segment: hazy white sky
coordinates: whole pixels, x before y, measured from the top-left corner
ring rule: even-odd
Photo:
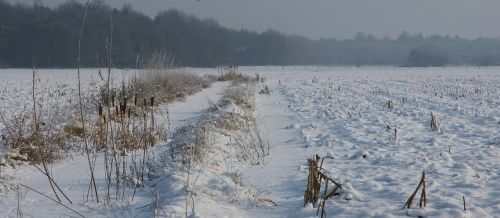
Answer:
[[[120,7],[127,2],[135,9],[153,17],[160,11],[173,8],[182,10],[201,18],[213,18],[224,26],[238,29],[242,28],[259,31],[263,31],[271,28],[285,33],[301,35],[311,38],[352,38],[357,31],[381,37],[385,36],[394,37],[405,30],[410,33],[437,34],[454,36],[458,35],[469,38],[484,37],[495,37],[500,36],[500,0],[199,0],[104,0],[109,4],[116,7]],[[66,0],[41,0],[46,5],[53,6],[61,3]],[[34,0],[8,0],[13,1],[32,3]],[[76,0],[82,3],[86,0]]]

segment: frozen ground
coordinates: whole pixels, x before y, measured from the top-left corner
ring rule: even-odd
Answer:
[[[146,210],[157,192],[148,188],[140,189],[134,194],[132,189],[127,189],[125,193],[127,197],[125,201],[114,202],[109,205],[96,204],[95,202],[85,200],[89,184],[89,173],[87,160],[83,153],[73,151],[67,159],[51,165],[51,171],[54,179],[74,204],[70,204],[65,200],[62,202],[87,217],[151,217],[151,211]],[[76,214],[62,207],[33,191],[17,184],[22,184],[54,198],[47,179],[34,167],[27,165],[13,167],[0,167],[0,217],[17,217],[17,212],[19,207],[23,217],[74,217]],[[69,108],[75,106],[70,103],[76,101],[76,72],[72,70],[41,70],[37,73],[43,87],[36,88],[45,94],[39,96],[50,102],[43,111],[51,111],[56,107]],[[195,122],[205,109],[209,107],[209,101],[217,101],[229,83],[220,82],[203,91],[188,97],[183,101],[174,102],[168,105],[163,105],[159,111],[169,111],[171,128],[175,129],[188,123]],[[3,92],[7,98],[2,98],[2,111],[4,118],[23,110],[29,110],[31,99],[31,70],[9,70],[0,72],[4,79],[0,82]],[[100,192],[105,193],[105,177],[104,164],[103,154],[96,157],[96,178]],[[97,76],[97,70],[90,69],[81,72],[85,87],[92,86]],[[133,71],[115,70],[115,82],[125,79]],[[51,94],[51,93],[69,93],[67,94]],[[163,118],[159,118],[159,122],[163,122]]]
[[[273,147],[272,151],[265,164],[253,165],[221,163],[222,159],[214,158],[211,168],[203,167],[195,168],[203,171],[198,187],[202,194],[195,196],[197,217],[315,217],[317,208],[302,207],[307,175],[307,159],[316,154],[327,157],[323,165],[329,176],[341,182],[346,188],[346,195],[337,196],[326,202],[327,217],[497,217],[500,212],[500,82],[500,68],[403,68],[381,67],[362,68],[294,67],[247,67],[238,70],[251,75],[258,73],[266,78],[265,83],[257,85],[257,92],[265,84],[271,89],[271,95],[256,95],[256,115],[263,133]],[[149,204],[157,195],[162,208],[170,213],[163,216],[182,217],[186,200],[182,193],[186,182],[183,173],[163,173],[160,179],[138,193],[135,200],[107,206],[76,203],[70,206],[90,217],[114,216],[118,217],[151,216],[151,211],[143,212],[143,205]],[[31,91],[31,76],[18,70],[0,70],[1,111],[5,117],[22,109],[29,102]],[[173,125],[178,128],[196,122],[208,106],[208,98],[215,102],[229,84],[217,83],[211,88],[168,107]],[[83,192],[88,185],[83,155],[54,165],[52,169],[57,180],[76,202],[82,202]],[[75,215],[29,191],[23,191],[21,195],[20,205],[25,217],[49,217]],[[45,193],[51,194],[46,179],[30,166],[19,166],[15,168],[2,168],[2,180],[14,188],[16,183],[30,185]],[[47,76],[44,90],[56,92],[65,91],[69,94],[54,98],[54,102],[68,102],[75,92],[74,72],[61,70],[55,74],[39,72]],[[423,169],[427,175],[427,209],[402,210],[404,203],[416,187]],[[17,205],[16,192],[2,190],[0,197],[0,217],[15,217]],[[229,172],[240,176],[242,186],[228,184]],[[438,131],[431,131],[431,112],[437,116]],[[188,69],[201,73],[217,73],[217,69]],[[462,195],[466,198],[467,214],[463,210]],[[389,100],[394,107],[384,108]]]
[[[35,89],[37,101],[43,103],[43,111],[47,112],[57,109],[63,110],[70,106],[74,106],[77,101],[77,73],[76,69],[42,69],[36,71]],[[0,69],[0,112],[6,119],[11,117],[17,113],[24,111],[30,111],[32,108],[32,69]],[[81,69],[82,86],[84,91],[95,90],[98,84],[101,80],[98,73],[100,69]],[[118,84],[132,74],[136,72],[135,70],[113,70],[113,83]],[[4,123],[0,121],[0,130],[4,128]],[[104,68],[101,73],[106,74]],[[96,93],[87,93],[91,95]]]
[[[456,217],[466,216],[463,212],[462,195],[466,197],[468,214],[474,217],[494,217],[500,215],[500,177],[499,173],[500,165],[500,73],[498,68],[436,68],[422,69],[400,68],[349,68],[343,69],[311,68],[305,69],[273,70],[273,73],[266,74],[269,84],[275,91],[271,97],[259,96],[259,113],[263,118],[276,149],[267,166],[249,169],[246,174],[250,182],[260,189],[261,193],[269,195],[279,206],[269,211],[256,210],[254,214],[265,214],[271,216],[282,216],[292,211],[290,215],[299,217],[316,215],[316,209],[301,209],[307,174],[306,159],[316,154],[334,157],[325,161],[324,166],[330,176],[344,183],[349,183],[355,191],[347,200],[338,197],[327,201],[327,216],[366,217],[415,216]],[[402,210],[405,201],[417,186],[420,174],[424,169],[427,174],[428,205],[426,210]],[[437,115],[439,130],[434,132],[430,128],[431,112]],[[386,109],[383,105],[388,101],[394,102],[394,108]],[[397,128],[397,137],[393,132]]]

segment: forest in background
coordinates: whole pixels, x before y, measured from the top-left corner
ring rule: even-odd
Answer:
[[[162,11],[153,18],[136,11],[129,4],[119,9],[112,8],[101,1],[91,1],[82,38],[81,64],[86,67],[94,67],[105,65],[107,46],[112,46],[113,66],[121,68],[133,68],[142,66],[142,60],[150,54],[161,52],[166,52],[173,57],[178,66],[209,67],[227,64],[246,65],[358,65],[434,66],[457,65],[477,65],[481,66],[500,65],[500,38],[485,38],[469,39],[437,35],[425,36],[403,32],[397,38],[377,38],[371,35],[358,33],[351,39],[338,40],[333,38],[314,40],[299,36],[283,34],[273,30],[269,30],[261,33],[247,30],[236,30],[223,27],[213,20],[203,20],[176,10]],[[50,8],[38,3],[32,5],[10,4],[4,0],[0,0],[0,67],[31,67],[34,57],[37,67],[47,68],[76,67],[77,41],[86,6],[74,1],[70,1],[55,8]]]

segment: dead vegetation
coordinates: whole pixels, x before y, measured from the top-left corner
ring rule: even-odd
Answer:
[[[2,114],[1,118],[5,126],[6,136],[5,138],[7,151],[4,158],[13,166],[19,162],[26,161],[33,165],[36,169],[46,177],[51,188],[58,202],[60,203],[63,196],[69,203],[73,203],[60,188],[54,180],[51,173],[50,164],[59,159],[67,148],[66,140],[67,138],[62,127],[57,121],[59,114],[58,108],[48,113],[43,112],[44,101],[43,100],[43,95],[39,96],[40,93],[37,93],[38,81],[38,74],[35,67],[35,61],[33,58],[31,97],[32,108],[31,112],[24,111],[10,120],[6,120]],[[18,207],[18,215],[21,214]]]
[[[254,109],[255,105],[253,93],[254,93],[254,90],[251,90],[249,86],[241,85],[237,85],[230,87],[222,97],[219,102],[217,106],[221,108],[226,107],[231,105],[235,105],[249,111],[244,111],[247,112],[252,112]]]
[[[12,116],[7,118],[0,114],[0,120],[5,127],[1,133],[6,147],[6,151],[4,157],[7,163],[14,165],[25,161],[32,164],[41,164],[42,162],[51,163],[56,161],[65,156],[65,152],[69,147],[70,138],[63,130],[63,124],[57,120],[66,114],[57,107],[53,107],[50,112],[44,112],[43,107],[48,106],[44,101],[43,93],[37,93],[36,88],[37,74],[35,69],[33,69],[32,98],[32,110],[24,110]]]
[[[262,139],[261,133],[258,127],[257,121],[253,115],[255,108],[254,90],[244,86],[234,86],[227,91],[216,107],[223,108],[227,108],[234,104],[239,107],[233,107],[232,110],[226,110],[221,120],[215,125],[226,134],[232,136],[231,138],[235,147],[239,151],[237,155],[239,158],[252,164],[259,164],[263,161],[265,156],[269,155],[270,151],[270,145]],[[229,133],[233,130],[233,134]]]
[[[421,187],[422,187],[422,189],[419,203],[419,207],[421,208],[425,208],[427,204],[426,186],[425,179],[425,171],[423,171],[422,174],[420,181],[416,189],[410,196],[406,202],[403,208],[405,208],[410,209],[412,204],[413,200]],[[464,201],[464,206],[465,204],[465,199]]]
[[[164,52],[152,53],[150,58],[135,75],[130,77],[127,81],[122,81],[121,87],[108,89],[106,84],[100,87],[98,99],[100,100],[99,104],[106,106],[115,101],[119,103],[122,108],[126,104],[134,106],[132,109],[132,114],[140,109],[135,107],[149,106],[153,97],[155,106],[177,100],[193,94],[209,87],[216,79],[211,76],[202,77],[186,71],[178,70],[173,68],[173,59]],[[105,81],[102,76],[100,80]]]
[[[270,89],[266,84],[259,92],[259,94],[270,95],[271,93]]]
[[[123,97],[127,97],[128,100],[136,102],[139,106],[143,104],[143,101],[136,101],[142,99],[148,99],[152,96],[155,96],[157,104],[167,103],[177,99],[181,99],[209,87],[214,80],[209,77],[202,78],[191,73],[182,71],[172,70],[161,71],[157,70],[146,70],[140,74],[135,76],[128,81],[127,85],[121,93]]]
[[[230,87],[217,103],[211,103],[207,116],[195,124],[177,129],[173,136],[174,140],[171,144],[170,156],[175,160],[179,155],[184,163],[191,159],[196,163],[202,163],[206,157],[206,150],[210,150],[214,142],[218,136],[225,136],[229,138],[235,152],[234,156],[243,162],[247,162],[253,164],[258,164],[262,163],[265,157],[269,155],[270,151],[270,147],[269,143],[264,141],[256,120],[253,114],[255,107],[253,86],[242,84]]]
[[[7,147],[7,152],[5,155],[5,159],[11,164],[16,164],[17,161],[26,161],[35,164],[40,164],[44,158],[47,162],[53,162],[63,157],[64,155],[64,151],[70,147],[67,144],[69,138],[62,130],[61,132],[62,126],[53,120],[42,121],[38,129],[30,124],[32,118],[29,113],[21,113],[8,120],[4,120],[5,130],[5,143]]]
[[[216,110],[204,120],[188,128],[178,130],[177,134],[186,134],[187,140],[177,144],[171,155],[174,161],[174,154],[180,154],[183,163],[192,164],[206,162],[215,134],[234,132],[234,144],[240,158],[253,164],[259,164],[269,153],[269,143],[265,144],[261,137],[253,113],[255,105],[253,97],[255,90],[249,89],[250,85],[236,87],[239,83],[252,81],[250,77],[237,72],[237,67],[233,65],[226,66],[221,77],[201,77],[191,73],[172,69],[173,59],[164,52],[155,53],[139,67],[137,74],[121,82],[120,87],[114,87],[112,71],[113,67],[113,19],[110,20],[110,31],[106,39],[106,76],[99,70],[100,81],[94,82],[94,89],[86,89],[81,85],[80,68],[80,44],[89,5],[88,0],[78,39],[77,76],[77,102],[67,114],[54,113],[52,118],[42,112],[43,102],[39,102],[35,92],[36,72],[33,63],[32,112],[24,112],[12,118],[2,120],[6,127],[2,136],[8,147],[7,160],[30,162],[46,177],[55,197],[50,199],[65,207],[63,200],[73,204],[52,178],[50,164],[63,156],[69,147],[68,139],[75,140],[88,161],[89,177],[89,184],[83,195],[84,202],[94,201],[98,203],[110,204],[113,200],[122,202],[126,198],[125,189],[133,189],[132,201],[138,187],[143,186],[148,178],[148,165],[150,158],[150,149],[165,133],[170,131],[168,111],[164,117],[168,121],[163,124],[158,124],[155,116],[159,114],[158,106],[190,95],[209,87],[216,80],[235,82],[235,87],[229,90],[219,103]],[[95,173],[97,168],[104,168],[104,184],[98,185]],[[95,160],[103,153],[104,163],[98,166]],[[227,110],[231,108],[240,108],[240,112]],[[151,208],[159,208],[158,201]],[[62,116],[65,121],[58,121]]]
[[[437,118],[435,114],[431,112],[431,121],[430,123],[431,131],[438,131],[439,127],[439,124]]]
[[[230,65],[220,66],[218,68],[218,81],[229,81],[244,82],[248,82],[252,80],[252,78],[246,75],[241,74],[243,73],[238,73],[238,67],[237,65],[229,64]],[[256,81],[257,81],[261,80],[257,73]]]
[[[392,100],[389,100],[385,102],[384,107],[384,108],[389,110],[393,110],[395,106]]]
[[[308,160],[309,171],[307,181],[306,190],[304,194],[304,206],[310,204],[317,208],[317,215],[321,217],[326,217],[325,206],[325,201],[335,196],[342,194],[342,185],[329,177],[324,173],[323,164],[324,158],[321,158],[318,154],[316,156]],[[419,204],[419,208],[424,208],[427,206],[427,202],[426,181],[425,171],[423,171],[418,186],[405,203],[403,209],[410,209],[413,203],[413,201],[420,189],[421,191]],[[466,211],[465,204],[465,197],[463,197],[464,211]],[[330,182],[334,188],[330,189],[329,190],[329,186]],[[322,187],[324,183],[324,189]]]
[[[64,157],[69,149],[75,150],[80,149],[87,157],[91,174],[89,189],[87,190],[85,200],[93,199],[99,202],[109,203],[113,199],[124,199],[124,189],[129,188],[135,189],[143,185],[147,175],[147,164],[149,157],[149,148],[155,144],[170,127],[165,124],[158,124],[155,116],[159,113],[157,106],[192,94],[210,86],[215,79],[207,77],[203,78],[189,73],[175,71],[158,62],[167,62],[166,56],[158,56],[151,63],[151,67],[140,71],[136,76],[125,82],[118,88],[113,87],[111,61],[108,60],[107,75],[103,76],[99,70],[101,81],[95,82],[97,90],[86,90],[78,83],[78,97],[76,106],[65,108],[64,113],[57,108],[41,108],[46,105],[40,100],[43,93],[36,93],[33,87],[33,109],[24,111],[16,116],[6,118],[2,116],[2,121],[5,127],[2,133],[2,140],[6,146],[4,161],[12,165],[28,162],[35,165],[40,164],[44,167],[37,168],[48,177],[52,187],[57,184],[51,181],[50,164]],[[98,188],[93,173],[97,167],[105,167],[106,183],[104,188]],[[99,153],[104,153],[105,166],[96,166],[95,161]],[[39,85],[34,82],[39,80],[34,69],[33,76],[33,86]],[[162,118],[169,121],[168,110]],[[70,141],[81,142],[73,144],[82,147],[74,147]],[[54,191],[56,197],[62,193]],[[69,108],[74,111],[65,110]]]
[[[323,164],[324,158],[321,158],[318,154],[314,158],[308,159],[309,172],[307,182],[306,190],[304,196],[304,206],[308,204],[317,204],[317,214],[318,216],[321,209],[321,217],[326,217],[325,206],[325,201],[331,198],[340,194],[339,192],[342,188],[342,185],[324,174],[322,166]],[[321,192],[322,182],[325,184],[322,195]],[[329,190],[329,185],[330,181],[332,183],[333,189]]]
[[[244,164],[261,164],[270,152],[270,144],[264,141],[259,130],[257,122],[253,115],[255,108],[255,83],[233,83],[217,103],[212,102],[204,115],[195,123],[181,127],[175,130],[168,145],[170,147],[159,154],[159,165],[165,167],[178,163],[182,164],[182,170],[187,175],[185,192],[186,198],[186,216],[195,211],[195,196],[201,192],[197,180],[208,171],[212,173],[225,164],[229,172],[219,176],[224,180],[225,176],[229,176],[226,181],[231,181],[237,187],[235,191],[241,189],[246,189],[241,177],[231,170],[230,163],[237,162]],[[256,199],[258,205],[277,205],[270,200]],[[214,198],[215,196],[212,192],[209,197]],[[228,196],[217,196],[223,198]]]

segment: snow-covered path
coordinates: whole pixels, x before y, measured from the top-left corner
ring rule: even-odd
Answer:
[[[190,123],[194,123],[198,121],[199,117],[203,114],[202,112],[210,106],[209,102],[217,102],[224,93],[226,89],[230,84],[230,82],[215,82],[211,87],[193,95],[188,97],[183,100],[174,102],[170,104],[162,106],[159,111],[165,111],[164,108],[168,108],[171,127],[173,129],[186,125]]]
[[[303,206],[303,190],[296,189],[305,185],[306,177],[297,175],[300,166],[310,155],[304,145],[297,136],[301,133],[293,127],[297,121],[294,113],[287,107],[288,103],[281,92],[283,91],[278,88],[270,96],[262,95],[257,95],[256,106],[257,108],[256,115],[261,122],[260,124],[263,135],[270,139],[269,143],[273,146],[272,154],[268,157],[268,161],[263,165],[254,166],[247,168],[242,171],[247,180],[256,190],[258,199],[269,199],[275,202],[279,206],[273,207],[253,208],[248,211],[249,217],[282,217]]]
[[[101,205],[97,205],[91,201],[86,203],[82,202],[86,195],[89,183],[89,171],[86,157],[82,154],[73,154],[74,157],[51,165],[51,170],[53,178],[73,203],[72,205],[63,199],[63,203],[74,209],[87,217],[134,217],[141,212],[136,209],[146,204],[150,203],[152,197],[148,190],[139,191],[135,196],[135,200],[122,202],[109,206]],[[230,83],[220,82],[214,84],[209,88],[205,89],[191,96],[186,97],[184,101],[177,101],[162,107],[168,107],[172,129],[191,123],[196,122],[198,118],[209,105],[209,100],[217,101],[222,96],[224,91]],[[24,217],[48,217],[75,216],[75,214],[40,195],[20,186],[19,199],[19,207]],[[46,178],[32,166],[25,165],[16,167],[16,169],[9,168],[4,170],[1,174],[3,181],[12,184],[10,188],[15,188],[15,184],[21,183],[54,198],[52,191]],[[17,193],[11,191],[5,196],[0,196],[0,217],[16,217],[18,201]],[[96,170],[95,172],[98,189],[105,189],[105,183],[104,158],[102,154],[96,158]],[[125,196],[132,197],[132,190],[127,190]],[[5,192],[0,192],[0,194],[5,194]]]

